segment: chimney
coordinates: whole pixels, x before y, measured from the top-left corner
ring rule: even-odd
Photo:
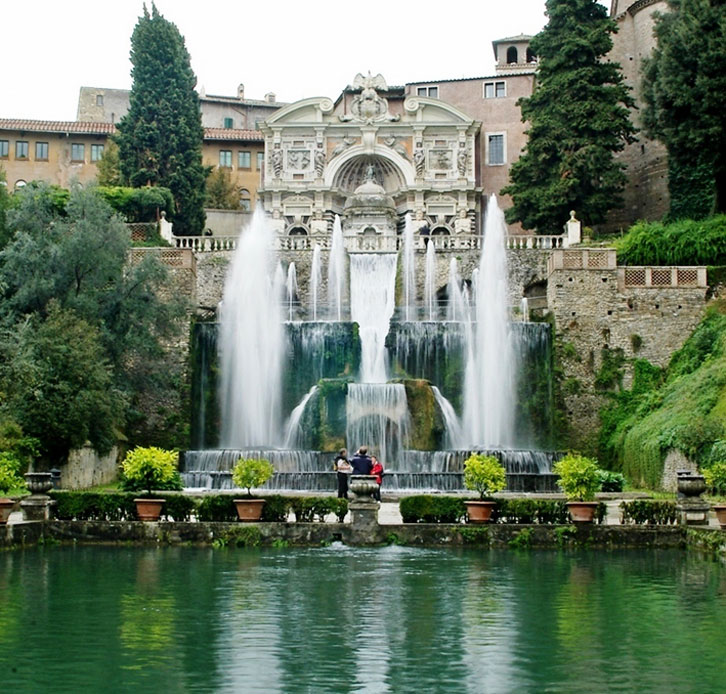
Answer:
[[[243,100],[244,98],[244,84],[240,83],[238,86],[237,91],[239,100]]]
[[[268,92],[264,97],[266,102],[269,103],[275,103],[276,99],[276,95],[272,92]]]

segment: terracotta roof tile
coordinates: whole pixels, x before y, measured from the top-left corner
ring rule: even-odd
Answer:
[[[15,130],[31,132],[69,133],[88,134],[110,134],[116,131],[113,123],[95,122],[65,121],[31,120],[29,119],[0,119],[0,129]]]
[[[21,119],[0,119],[0,129],[7,130],[16,130],[26,132],[70,133],[81,134],[112,134],[116,132],[115,124],[103,122],[57,121]],[[254,130],[211,128],[204,128],[204,140],[264,141],[264,137],[261,132]]]

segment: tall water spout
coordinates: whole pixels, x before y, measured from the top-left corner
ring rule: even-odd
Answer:
[[[472,329],[471,344],[465,378],[464,409],[464,424],[465,434],[471,446],[500,447],[511,447],[513,443],[513,428],[515,393],[514,361],[510,333],[507,281],[507,262],[505,246],[506,225],[503,214],[497,204],[496,197],[492,194],[487,209],[483,247],[477,284],[476,309],[476,324]]]
[[[426,251],[424,297],[427,321],[432,321],[436,319],[436,268],[435,243],[428,243]]]
[[[333,227],[332,243],[331,248],[328,267],[328,284],[329,314],[331,318],[338,321],[342,320],[342,307],[345,277],[344,278],[345,264],[345,250],[340,217],[335,215]]]
[[[403,278],[404,300],[404,321],[416,320],[416,287],[414,247],[413,226],[410,213],[407,213],[405,217],[403,259]]]
[[[521,320],[524,322],[529,322],[530,319],[528,301],[527,297],[522,297],[520,304]]]
[[[361,382],[366,383],[384,383],[387,379],[387,371],[385,341],[395,307],[395,288],[397,257],[395,254],[356,254],[350,255],[351,269],[351,320],[358,323],[361,346]]]
[[[321,256],[321,249],[320,245],[316,243],[314,247],[312,261],[310,281],[310,311],[313,321],[317,320],[318,297],[322,279]]]
[[[448,296],[447,315],[447,320],[452,321],[460,321],[465,320],[469,317],[467,307],[468,302],[462,289],[462,282],[458,270],[457,259],[452,257],[449,266],[449,273],[447,289]]]
[[[296,267],[294,262],[291,262],[288,266],[286,282],[286,303],[288,311],[288,320],[293,321],[293,308],[298,292],[298,287],[296,273]]]
[[[241,235],[226,279],[220,317],[220,359],[221,373],[220,396],[222,424],[221,429],[221,445],[225,448],[245,448],[253,446],[275,446],[280,435],[281,380],[283,361],[283,340],[281,299],[284,291],[281,269],[275,267],[276,260],[271,249],[272,234],[268,226],[261,205],[253,215],[251,225]]]

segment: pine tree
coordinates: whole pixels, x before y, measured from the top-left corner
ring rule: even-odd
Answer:
[[[169,215],[174,224],[174,232],[180,235],[201,233],[204,227],[205,172],[201,154],[203,133],[198,97],[194,88],[196,81],[183,38],[174,24],[166,20],[152,3],[151,15],[144,5],[144,15],[139,18],[131,38],[132,86],[129,111],[119,123],[117,139],[119,150],[121,173],[124,181],[135,187],[147,185],[160,185],[171,189],[177,209]]]
[[[723,104],[726,91],[726,4],[721,0],[669,0],[670,11],[656,17],[655,32],[658,44],[650,59],[645,62],[643,88],[645,103],[644,121],[647,131],[666,145],[669,156],[669,189],[671,196],[670,217],[702,217],[713,212],[726,213],[726,109]]]
[[[529,122],[528,141],[524,152],[510,170],[510,184],[500,192],[513,196],[513,207],[507,210],[507,220],[544,233],[560,233],[571,209],[576,211],[579,218],[591,225],[603,221],[608,211],[622,203],[621,193],[626,181],[623,164],[616,162],[613,155],[633,140],[635,129],[630,120],[628,110],[634,103],[623,80],[619,65],[604,59],[612,47],[611,35],[616,29],[605,8],[595,0],[546,0],[548,23],[531,41],[531,50],[540,58],[533,95],[519,100],[523,122]]]

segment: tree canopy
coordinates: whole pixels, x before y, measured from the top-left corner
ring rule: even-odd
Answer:
[[[726,90],[726,4],[721,0],[667,0],[670,11],[656,16],[655,31],[658,45],[644,67],[643,91],[645,102],[644,123],[648,133],[665,143],[669,156],[669,188],[671,196],[671,217],[678,218],[688,217],[701,218],[713,212],[726,213],[726,110],[723,103]]]
[[[201,234],[204,227],[205,172],[201,156],[203,134],[198,96],[194,88],[196,81],[183,38],[174,24],[166,20],[152,3],[151,15],[144,5],[144,13],[136,25],[131,38],[132,85],[129,110],[119,123],[116,138],[119,148],[119,161],[122,179],[134,187],[149,185],[165,186],[173,192],[176,211],[168,211],[176,234]]]
[[[614,155],[632,140],[635,131],[627,109],[635,104],[623,80],[619,65],[604,59],[612,47],[611,35],[616,29],[605,8],[595,0],[546,0],[548,23],[532,40],[531,49],[538,56],[539,64],[532,95],[519,100],[523,122],[529,122],[528,140],[524,153],[511,167],[510,184],[500,192],[512,196],[513,205],[507,212],[507,220],[544,233],[560,233],[572,209],[589,225],[603,221],[608,211],[622,203],[621,193],[626,181],[623,165],[614,160]]]
[[[52,187],[35,183],[16,193],[6,218],[12,239],[0,253],[0,395],[0,417],[17,421],[27,435],[40,439],[42,453],[55,458],[85,435],[99,450],[107,449],[112,430],[122,429],[127,411],[140,391],[149,391],[162,382],[169,368],[163,359],[162,342],[175,333],[183,313],[183,302],[163,292],[167,270],[150,252],[137,262],[129,260],[130,236],[124,223],[92,188],[74,187],[65,208],[59,209]]]

